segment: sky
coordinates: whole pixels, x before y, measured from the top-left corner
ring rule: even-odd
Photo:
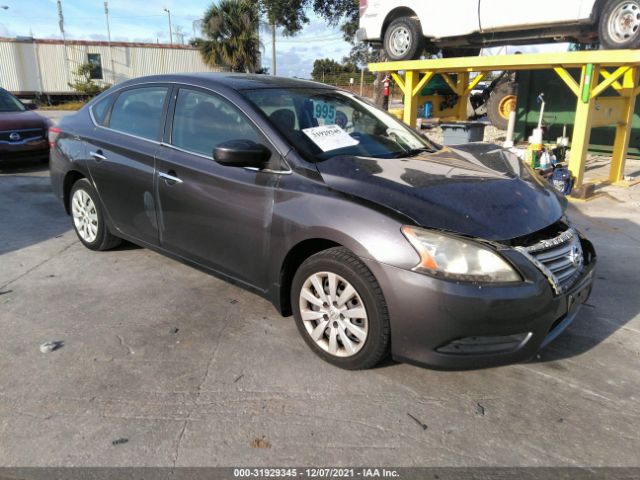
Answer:
[[[194,35],[194,22],[201,18],[212,0],[162,0],[158,1],[128,0],[108,0],[112,41],[158,42],[169,43],[169,29],[168,16],[164,9],[170,9],[174,35],[179,28],[185,34],[185,43]],[[310,22],[301,33],[293,37],[277,36],[277,75],[309,78],[315,58],[332,58],[339,61],[350,52],[350,44],[344,41],[339,30],[329,26],[320,18],[309,13]],[[61,38],[58,21],[56,0],[0,0],[0,6],[9,6],[7,10],[0,8],[0,37],[31,36],[38,38]],[[65,30],[67,39],[107,40],[107,32],[103,0],[62,0]],[[271,68],[271,39],[269,31],[261,31],[261,41],[264,47],[262,65]]]

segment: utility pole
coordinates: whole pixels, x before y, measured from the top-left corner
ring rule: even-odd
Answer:
[[[106,20],[107,31],[108,41],[108,46],[111,69],[112,85],[116,83],[115,69],[111,41],[110,26],[109,15],[108,4],[108,0],[104,0],[104,9]]]
[[[276,66],[276,28],[275,21],[271,23],[272,39],[272,74],[273,76],[277,75]]]
[[[168,13],[169,32],[170,34],[170,44],[173,45],[173,36],[172,29],[171,14],[169,9],[168,8],[164,8],[164,11]]]
[[[69,69],[69,61],[67,47],[66,36],[64,26],[64,19],[61,0],[57,0],[58,17],[59,23],[59,28],[61,32],[63,38],[65,66],[65,73],[67,84],[71,83],[70,82]]]

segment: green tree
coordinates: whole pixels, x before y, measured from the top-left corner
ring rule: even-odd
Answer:
[[[202,31],[205,38],[196,40],[192,43],[198,47],[205,62],[211,66],[225,66],[235,72],[252,72],[256,70],[259,57],[259,42],[257,30],[258,26],[259,12],[255,2],[248,0],[222,0],[218,3],[211,5],[204,14]]]
[[[267,22],[271,30],[272,54],[271,68],[273,75],[277,75],[276,54],[276,31],[277,27],[282,27],[284,36],[292,36],[299,32],[309,20],[305,13],[305,6],[309,0],[259,0],[259,7],[261,12],[265,14]]]
[[[330,84],[338,84],[345,83],[348,78],[352,78],[360,73],[360,69],[355,63],[351,62],[346,57],[342,63],[341,63],[329,58],[319,59],[314,61],[313,69],[311,75],[313,80]]]
[[[345,39],[353,44],[355,39],[355,33],[359,24],[359,0],[310,0],[315,12],[329,22],[329,25],[338,26],[342,32]],[[372,49],[366,46],[354,45],[349,56],[349,60],[363,66],[367,63],[374,61],[385,61],[386,57],[383,49]],[[379,72],[376,76],[373,101],[378,105],[382,105],[383,101],[383,80],[386,75],[385,72]]]
[[[79,65],[73,73],[80,78],[72,83],[69,83],[69,86],[78,92],[85,95],[94,96],[109,88],[111,85],[100,86],[91,79],[91,74],[94,67],[91,63],[85,63]]]
[[[313,10],[319,15],[329,22],[333,26],[339,26],[346,40],[353,43],[359,22],[359,0],[309,0],[312,5]]]

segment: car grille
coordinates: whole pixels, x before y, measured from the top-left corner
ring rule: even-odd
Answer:
[[[554,238],[547,240],[542,240],[533,245],[525,247],[515,247],[535,264],[548,278],[556,294],[564,293],[573,285],[582,272],[585,262],[584,255],[579,237],[576,231],[570,228]]]
[[[14,143],[23,142],[27,140],[36,140],[44,137],[45,133],[42,128],[35,128],[33,129],[28,129],[6,130],[0,131],[0,142],[5,143]],[[12,139],[11,136],[14,132],[19,135],[19,139]]]

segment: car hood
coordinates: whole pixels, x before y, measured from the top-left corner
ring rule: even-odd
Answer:
[[[494,145],[479,143],[452,148],[445,148],[435,153],[425,153],[405,159],[381,159],[347,156],[336,157],[316,164],[327,186],[336,190],[394,210],[413,220],[417,226],[439,229],[488,240],[508,240],[538,231],[560,219],[566,206],[566,200],[513,154]]]
[[[45,118],[32,111],[27,110],[20,112],[0,112],[0,130],[16,130],[32,128],[46,128],[47,123]]]

